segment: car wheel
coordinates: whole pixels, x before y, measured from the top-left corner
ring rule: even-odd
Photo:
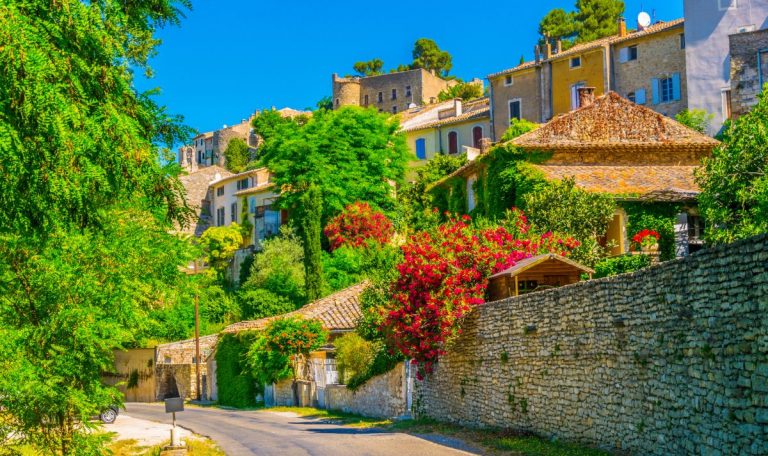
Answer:
[[[100,420],[104,423],[107,424],[111,424],[115,422],[118,415],[117,411],[111,408],[108,408],[108,409],[102,412],[99,416]]]

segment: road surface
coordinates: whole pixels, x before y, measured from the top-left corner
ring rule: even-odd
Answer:
[[[282,455],[343,456],[347,455],[396,456],[453,456],[475,454],[471,449],[463,445],[463,450],[451,447],[462,448],[461,442],[446,438],[424,438],[401,433],[393,433],[377,429],[357,429],[298,417],[291,413],[281,413],[265,411],[238,411],[209,408],[187,407],[183,412],[177,413],[177,424],[198,434],[210,437],[228,456],[255,455]],[[127,403],[123,415],[159,422],[170,422],[170,415],[165,414],[163,404]],[[431,440],[443,441],[444,445]]]

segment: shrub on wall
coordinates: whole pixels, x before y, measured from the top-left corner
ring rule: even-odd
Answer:
[[[604,259],[594,266],[595,273],[592,277],[597,278],[606,277],[631,272],[641,269],[650,265],[650,257],[646,255],[630,255],[628,254]]]
[[[331,252],[343,246],[358,247],[363,247],[369,242],[377,242],[381,244],[387,244],[395,233],[391,222],[382,212],[375,210],[366,202],[356,202],[349,205],[339,214],[330,220],[323,232],[328,239]]]
[[[376,354],[376,348],[374,344],[362,338],[359,334],[353,332],[344,335],[338,338],[333,342],[336,349],[335,356],[340,377],[341,382],[345,383],[352,378],[364,373],[368,370],[374,359]]]
[[[622,203],[622,206],[627,214],[627,233],[631,236],[645,229],[656,231],[660,235],[659,244],[659,259],[663,261],[675,258],[675,226],[677,219],[677,215],[681,212],[682,208],[679,203],[635,202]]]
[[[257,384],[246,363],[246,354],[255,336],[254,333],[243,332],[238,334],[225,334],[219,337],[216,350],[216,378],[218,390],[218,402],[222,405],[243,408],[256,405],[255,398],[261,387]]]

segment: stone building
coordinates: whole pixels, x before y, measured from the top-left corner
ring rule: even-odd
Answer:
[[[731,103],[732,93],[729,36],[768,28],[768,3],[764,0],[685,0],[684,5],[688,99],[690,109],[701,109],[715,116],[710,123],[710,134],[716,133],[721,129],[723,122],[731,117]]]
[[[196,358],[196,343],[195,338],[181,341],[158,345],[155,350],[155,381],[156,401],[171,397],[180,397],[188,399],[194,399],[197,391]],[[201,395],[205,393],[209,381],[205,360],[213,350],[218,340],[218,335],[200,336],[200,355]]]
[[[683,30],[683,19],[659,23],[629,31],[623,18],[617,24],[617,34],[564,49],[559,42],[553,47],[548,43],[542,48],[535,46],[535,60],[486,76],[490,84],[492,139],[497,142],[509,126],[510,120],[514,118],[540,123],[579,107],[578,88],[587,86],[594,87],[597,96],[612,90],[639,104],[644,105],[665,115],[672,116],[687,108],[685,58]]]
[[[762,92],[764,86],[768,81],[768,29],[729,35],[729,51],[731,58],[731,70],[730,74],[731,86],[731,114],[735,118],[747,113],[758,101],[757,95]]]
[[[467,149],[479,149],[484,138],[490,137],[490,109],[488,97],[464,102],[459,99],[451,100],[424,107],[412,108],[401,114],[401,131],[405,132],[407,146],[418,160],[429,160],[440,154],[456,155],[467,152]]]
[[[454,82],[445,80],[424,69],[416,69],[405,71],[366,77],[340,77],[336,74],[332,74],[332,88],[334,109],[343,106],[374,106],[381,112],[399,113],[406,110],[413,105],[421,105],[435,103],[440,92],[454,84]]]

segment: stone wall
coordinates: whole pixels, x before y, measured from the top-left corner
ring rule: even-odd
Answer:
[[[751,32],[729,35],[731,63],[730,73],[731,77],[731,102],[732,116],[737,117],[747,113],[757,102],[757,95],[763,90],[760,84],[761,74],[764,83],[768,82],[768,29]],[[761,58],[758,59],[758,52],[761,52]],[[760,59],[761,68],[757,65]]]
[[[491,106],[493,110],[493,118],[494,140],[499,141],[508,128],[510,121],[510,101],[520,99],[522,117],[527,120],[538,123],[543,120],[541,109],[542,104],[540,87],[540,67],[532,67],[524,70],[517,71],[508,75],[503,75],[489,79],[492,86],[492,95]],[[512,76],[508,84],[507,76]]]
[[[415,407],[417,414],[471,426],[510,428],[641,454],[764,455],[768,446],[768,234],[726,246],[718,247],[634,273],[588,282],[482,305],[463,322],[463,333],[424,382],[416,382]]]
[[[401,363],[397,367],[386,373],[375,377],[371,379],[354,391],[349,389],[344,385],[328,385],[325,390],[325,407],[330,410],[341,410],[345,412],[359,414],[365,416],[387,418],[402,416],[406,413],[406,383],[407,379],[405,366]]]

